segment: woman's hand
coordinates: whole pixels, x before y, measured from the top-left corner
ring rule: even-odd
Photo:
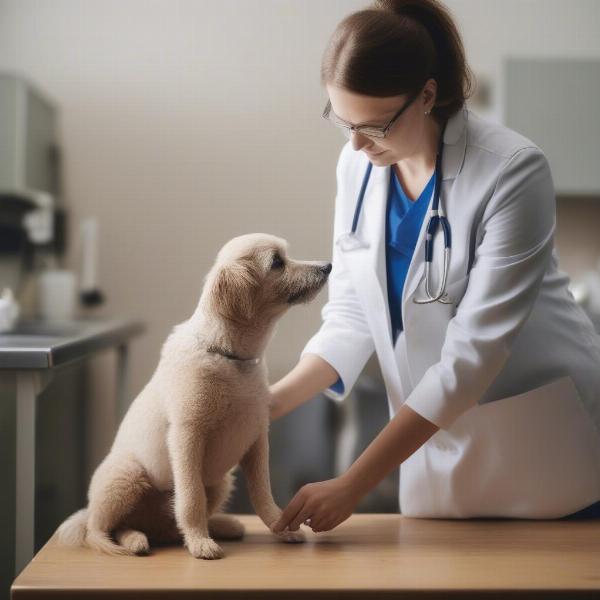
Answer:
[[[275,533],[285,530],[295,531],[310,517],[310,526],[314,532],[319,532],[331,530],[351,516],[362,495],[354,486],[350,479],[343,476],[320,482],[306,484],[299,490],[284,510],[281,516],[272,528]]]

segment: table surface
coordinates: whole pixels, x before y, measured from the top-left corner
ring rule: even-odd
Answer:
[[[14,331],[0,333],[0,369],[49,369],[61,366],[82,358],[92,353],[126,342],[130,338],[145,331],[145,323],[137,319],[129,318],[101,318],[76,319],[60,322],[45,321],[40,319],[21,321]]]
[[[307,542],[303,544],[285,544],[276,539],[255,515],[239,515],[247,529],[242,541],[221,542],[226,557],[214,561],[195,559],[182,547],[155,548],[147,557],[111,557],[83,548],[61,548],[52,537],[13,583],[12,594],[15,599],[72,597],[77,598],[177,598],[185,596],[199,598],[254,598],[314,598],[318,597],[353,598],[505,598],[510,591],[510,598],[600,598],[600,520],[554,521],[487,519],[463,520],[414,519],[395,514],[355,514],[332,531],[316,534],[305,528]]]

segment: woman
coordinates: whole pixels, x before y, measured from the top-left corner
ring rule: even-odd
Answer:
[[[459,34],[446,8],[435,0],[377,0],[371,8],[350,15],[337,26],[322,60],[322,79],[330,99],[324,115],[351,135],[338,161],[332,273],[321,328],[308,342],[296,367],[272,387],[272,419],[279,418],[324,389],[327,396],[340,401],[346,397],[374,349],[377,353],[387,392],[391,421],[347,471],[336,479],[304,485],[284,510],[276,529],[297,529],[302,522],[316,531],[331,530],[350,516],[360,499],[400,464],[400,511],[406,516],[444,518],[500,517],[537,519],[600,515],[600,342],[590,322],[568,291],[568,277],[558,270],[553,243],[555,203],[551,174],[544,154],[533,142],[505,127],[482,119],[464,107],[472,83]],[[448,218],[451,230],[447,278],[443,282],[444,240],[441,229],[435,237],[429,281],[424,266],[426,229],[437,183],[440,195],[439,206]],[[356,218],[355,208],[363,186],[362,210]]]

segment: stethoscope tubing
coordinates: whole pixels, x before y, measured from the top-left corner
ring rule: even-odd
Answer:
[[[435,179],[433,198],[426,230],[425,251],[425,278],[427,298],[419,299],[413,298],[414,303],[423,304],[438,301],[445,303],[452,303],[445,293],[446,283],[449,266],[451,246],[451,230],[449,222],[439,205],[440,201],[442,176],[443,141],[446,124],[445,122],[441,131],[436,158]],[[444,240],[444,262],[441,282],[437,293],[433,296],[430,289],[430,268],[433,258],[434,240],[438,227],[442,228]],[[348,235],[352,238],[356,238],[356,233],[366,191],[373,165],[369,160],[363,179],[353,217],[351,231]]]

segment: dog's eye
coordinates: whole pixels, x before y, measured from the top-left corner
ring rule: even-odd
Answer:
[[[279,253],[275,253],[273,256],[272,260],[271,267],[272,270],[279,269],[283,268],[285,263],[284,262],[284,261]]]

